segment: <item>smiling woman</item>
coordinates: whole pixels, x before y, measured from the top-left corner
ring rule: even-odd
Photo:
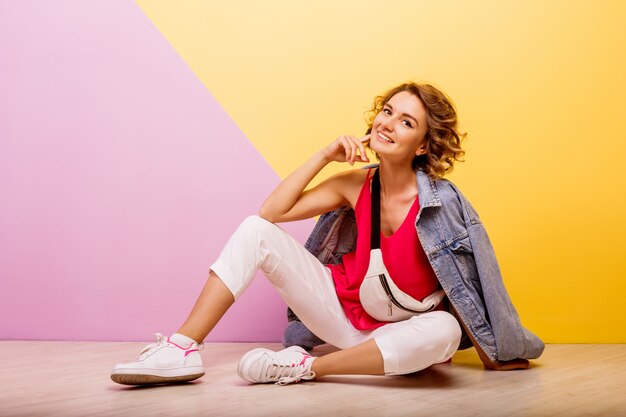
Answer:
[[[413,169],[421,169],[430,176],[434,178],[440,178],[451,172],[455,161],[464,161],[461,159],[465,153],[461,148],[461,143],[468,133],[459,133],[457,113],[452,100],[440,90],[429,84],[404,83],[375,98],[372,105],[371,109],[367,111],[368,134],[379,125],[381,121],[391,117],[402,109],[398,108],[394,109],[395,103],[402,97],[414,97],[416,104],[410,105],[413,110],[399,114],[407,119],[397,119],[409,128],[415,127],[424,133],[424,140],[426,145],[424,154],[414,156],[412,160]],[[377,150],[372,149],[379,161],[380,159]],[[410,114],[417,114],[420,122]]]
[[[456,112],[451,102],[442,92],[427,84],[404,83],[375,98],[365,137],[342,135],[309,158],[271,193],[256,215],[244,219],[212,266],[205,286],[185,323],[169,338],[157,332],[157,341],[143,349],[137,361],[115,365],[111,377],[115,382],[133,385],[190,381],[205,375],[198,347],[229,308],[249,286],[260,269],[310,333],[343,350],[315,358],[299,344],[287,343],[286,349],[276,352],[263,348],[251,350],[240,359],[238,375],[249,382],[286,384],[303,380],[319,380],[326,375],[349,374],[402,375],[449,360],[462,343],[462,328],[478,349],[486,367],[505,370],[529,367],[526,359],[540,356],[544,343],[522,327],[502,283],[495,257],[478,215],[453,183],[441,178],[462,154]],[[336,174],[310,189],[304,189],[328,163],[370,162],[365,147],[374,151],[381,164],[363,169],[353,169]],[[275,223],[305,219],[322,215],[305,248]]]

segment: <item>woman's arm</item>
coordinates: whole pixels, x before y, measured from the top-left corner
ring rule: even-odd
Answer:
[[[341,136],[322,150],[316,153],[301,166],[282,181],[264,202],[258,215],[273,223],[300,220],[308,218],[339,208],[348,202],[345,191],[347,182],[351,176],[351,172],[345,172],[334,175],[322,182],[312,189],[304,191],[304,189],[319,172],[329,163],[333,161],[354,163],[358,157],[363,162],[370,161],[367,157],[364,144],[369,140],[369,134],[359,139],[352,136]]]

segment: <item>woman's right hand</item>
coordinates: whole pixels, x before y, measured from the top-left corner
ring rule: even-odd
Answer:
[[[339,162],[349,162],[352,166],[357,159],[363,162],[369,162],[365,146],[370,141],[371,133],[360,138],[349,135],[340,136],[325,148],[322,151],[324,155],[330,162],[334,161]]]

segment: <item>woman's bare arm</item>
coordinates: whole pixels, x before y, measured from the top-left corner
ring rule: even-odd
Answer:
[[[309,190],[303,191],[311,181],[327,164],[333,161],[354,163],[357,158],[363,161],[369,161],[366,155],[364,145],[369,139],[369,134],[359,139],[352,136],[342,136],[322,150],[316,153],[280,183],[263,204],[259,212],[260,216],[273,223],[300,220],[315,216],[340,207],[348,202],[345,193],[345,186],[350,177],[350,172],[345,172],[334,175]]]

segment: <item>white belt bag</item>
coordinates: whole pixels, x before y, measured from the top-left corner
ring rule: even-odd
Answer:
[[[361,285],[359,294],[361,303],[368,314],[377,320],[394,322],[404,320],[433,310],[445,297],[445,292],[441,290],[436,291],[419,301],[399,289],[390,276],[384,264],[380,244],[380,182],[378,169],[377,168],[372,181],[371,219],[372,223],[370,259],[368,269]]]

